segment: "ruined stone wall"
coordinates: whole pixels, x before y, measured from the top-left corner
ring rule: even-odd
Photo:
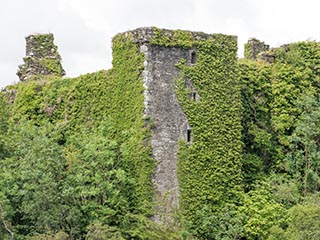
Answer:
[[[270,46],[259,40],[255,38],[252,38],[248,40],[248,41],[245,45],[244,54],[247,59],[257,60],[259,54],[261,53],[269,50]]]
[[[54,43],[54,38],[53,34],[34,34],[26,37],[26,57],[23,58],[24,64],[20,65],[17,74],[21,81],[25,81],[29,79],[33,76],[40,75],[47,75],[64,76],[65,72],[61,64],[61,57],[57,50],[57,47]]]

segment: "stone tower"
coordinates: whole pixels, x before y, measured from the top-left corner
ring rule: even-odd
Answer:
[[[179,193],[177,172],[178,150],[178,141],[187,138],[188,121],[186,116],[180,106],[175,91],[175,80],[180,77],[180,72],[176,65],[182,59],[190,59],[192,49],[184,49],[177,47],[166,47],[150,44],[150,40],[154,34],[151,28],[142,28],[132,32],[136,36],[144,36],[137,41],[140,46],[140,51],[144,54],[145,58],[143,75],[145,104],[145,115],[150,117],[155,126],[152,131],[151,141],[153,156],[157,164],[152,180],[155,188],[157,207],[157,214],[153,219],[159,223],[167,223],[170,221],[170,214],[174,213],[179,207]],[[171,30],[166,32],[168,35],[172,34]]]
[[[57,50],[57,47],[54,43],[54,38],[53,34],[34,34],[26,37],[26,57],[23,58],[24,64],[20,65],[17,74],[19,77],[20,81],[25,81],[29,79],[33,76],[40,75],[45,75],[64,76],[65,72],[61,64],[61,57]]]
[[[150,28],[140,28],[135,30],[123,33],[138,45],[140,52],[144,54],[144,69],[142,75],[144,90],[145,117],[150,118],[154,125],[152,129],[151,144],[153,157],[157,164],[157,166],[152,177],[152,181],[155,189],[156,210],[157,214],[154,217],[155,222],[167,224],[172,221],[171,214],[174,214],[179,208],[179,187],[177,174],[178,152],[178,146],[179,140],[184,140],[192,144],[191,127],[186,116],[179,103],[176,94],[176,80],[180,78],[180,70],[176,65],[183,60],[187,65],[192,66],[197,64],[197,50],[195,46],[182,46],[173,41],[178,31]],[[190,41],[214,41],[215,35],[198,32],[179,31],[183,34],[186,33],[191,37]],[[185,83],[192,92],[192,97],[195,101],[199,101],[199,95],[193,87],[193,83],[189,80],[185,78]],[[155,42],[159,33],[156,31],[161,31],[161,36],[168,40],[167,45]]]

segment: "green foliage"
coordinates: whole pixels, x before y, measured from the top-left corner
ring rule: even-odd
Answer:
[[[48,72],[50,72],[50,74],[59,76],[63,75],[63,69],[61,63],[60,64],[61,59],[44,58],[40,60],[39,64],[46,69],[47,69]]]
[[[113,40],[113,68],[114,80],[112,83],[110,95],[113,103],[110,107],[109,111],[114,121],[116,132],[122,131],[124,134],[120,135],[119,141],[122,145],[120,150],[123,156],[123,160],[125,163],[125,170],[131,174],[136,181],[133,191],[131,189],[132,197],[131,202],[136,205],[136,211],[145,213],[151,210],[152,195],[153,189],[151,181],[151,177],[155,164],[151,156],[151,148],[147,138],[150,136],[150,129],[146,127],[143,119],[144,101],[144,97],[142,93],[144,89],[140,78],[143,68],[144,54],[138,54],[138,47],[131,39],[122,35],[117,35]]]
[[[270,240],[285,240],[287,239],[285,233],[285,232],[281,227],[277,226],[272,226],[269,230],[269,235],[267,239]]]
[[[299,183],[298,179],[293,179],[287,174],[274,174],[274,173],[269,176],[268,181],[272,190],[272,193],[276,201],[281,204],[286,208],[288,209],[302,201],[302,198],[301,193],[299,187]]]
[[[14,123],[18,121],[34,120],[35,118],[39,118],[38,113],[40,111],[39,107],[40,105],[41,97],[40,99],[42,93],[41,90],[43,86],[46,82],[44,81],[39,82],[37,81],[31,81],[29,84],[21,83],[16,86],[17,95],[16,96],[14,104],[12,107],[13,115],[11,119],[10,120]]]
[[[1,192],[1,221],[0,228],[5,236],[10,236],[10,231],[19,239],[28,236],[35,239],[48,238],[57,239],[56,234],[61,231],[73,239],[78,239],[86,235],[87,231],[93,231],[89,226],[99,221],[104,229],[118,229],[118,233],[132,231],[131,227],[123,224],[127,215],[138,215],[145,218],[151,214],[152,200],[152,191],[151,176],[154,166],[148,140],[150,133],[143,120],[143,88],[140,77],[143,66],[143,56],[138,53],[137,46],[129,38],[117,37],[114,41],[114,68],[109,71],[101,71],[71,79],[60,79],[52,77],[38,77],[11,87],[16,93],[14,104],[8,105],[2,97],[0,104],[4,106],[1,110],[1,127],[7,131],[6,138],[14,140],[10,156],[5,154],[1,163],[0,180]],[[10,142],[4,138],[0,138],[6,142]]]
[[[246,194],[245,194],[243,206],[240,207],[240,211],[246,216],[245,224],[244,226],[246,239],[267,239],[269,234],[270,234],[271,228],[280,227],[286,223],[286,212],[283,206],[275,201],[274,197],[273,197],[269,186],[265,184],[255,186],[257,187]]]
[[[60,231],[56,233],[51,233],[37,234],[33,236],[26,238],[29,240],[68,240],[69,235],[62,231]]]
[[[0,93],[0,126],[0,133],[5,133],[7,131],[8,125],[9,111],[8,106],[7,104],[5,95],[1,92]]]
[[[10,139],[7,135],[8,126],[9,112],[8,106],[7,104],[7,100],[4,94],[0,92],[0,161],[4,158],[10,154]]]
[[[295,67],[299,67],[308,68],[311,70],[312,74],[315,78],[311,79],[313,81],[319,81],[319,77],[320,71],[319,67],[320,61],[320,46],[319,42],[311,41],[307,41],[303,42],[299,42],[290,44],[279,48],[275,51],[277,62],[286,64],[291,65]]]
[[[192,142],[180,141],[178,171],[182,217],[174,216],[179,222],[169,226],[158,225],[151,220],[153,195],[151,176],[154,168],[149,141],[151,124],[147,124],[148,119],[143,119],[144,104],[143,87],[141,79],[144,58],[130,35],[119,34],[113,40],[113,69],[84,75],[73,79],[63,79],[52,76],[34,76],[28,81],[12,86],[7,90],[16,96],[13,102],[9,93],[0,93],[0,239],[50,239],[54,240],[73,239],[182,239],[186,240],[197,239],[319,239],[319,189],[319,128],[320,44],[315,42],[304,42],[291,44],[275,50],[276,64],[268,64],[249,61],[236,61],[236,40],[233,36],[216,35],[204,36],[186,31],[167,31],[154,28],[154,35],[149,44],[190,49],[197,52],[197,62],[189,66],[183,59],[178,66],[181,72],[176,91],[191,128]],[[61,73],[55,62],[44,59],[40,64],[54,72]],[[196,89],[199,99],[190,98],[191,89]],[[39,35],[39,41],[46,42],[43,36]]]
[[[301,188],[306,196],[309,192],[313,193],[320,190],[320,154],[319,150],[320,132],[320,103],[312,96],[308,95],[304,95],[302,99],[295,104],[301,110],[301,114],[296,122],[296,127],[289,139],[290,144],[289,147],[290,151],[288,154],[288,162],[291,173],[295,178],[296,176],[301,184]]]
[[[243,158],[244,185],[246,191],[251,190],[256,181],[262,178],[265,174],[269,172],[277,157],[277,146],[274,135],[273,129],[271,125],[271,106],[272,96],[271,73],[272,67],[268,64],[262,63],[258,63],[251,61],[241,61],[239,65],[241,80],[241,94],[243,110],[242,114],[243,138],[244,145]]]
[[[151,44],[169,47],[173,47],[191,48],[194,44],[194,39],[192,33],[193,32],[179,30],[173,31],[174,32],[165,30],[154,27],[152,29],[154,33],[154,35],[150,42]]]
[[[245,226],[247,239],[303,239],[294,237],[297,233],[291,233],[291,227],[287,228],[288,220],[277,214],[278,211],[285,216],[288,208],[295,209],[296,205],[316,194],[319,190],[318,184],[319,180],[318,160],[318,122],[319,108],[318,104],[319,94],[319,74],[318,67],[320,59],[319,43],[313,42],[302,42],[284,46],[274,51],[276,58],[276,63],[271,65],[258,62],[244,61],[240,62],[242,89],[242,102],[244,111],[242,124],[244,131],[244,155],[243,162],[245,178],[245,188],[250,191],[246,194],[244,205],[244,212],[248,218]],[[254,183],[262,180],[263,175],[268,177],[267,181],[271,187],[256,188]],[[300,224],[304,221],[300,219],[296,224]],[[312,229],[309,234],[317,234]]]
[[[106,226],[100,224],[102,223],[96,223],[91,226],[90,227],[88,232],[86,236],[86,240],[124,240],[124,239],[118,229],[114,227]]]
[[[272,124],[276,132],[280,142],[285,146],[289,146],[288,137],[292,132],[294,128],[295,120],[300,113],[300,110],[295,104],[296,99],[299,99],[308,89],[310,85],[310,81],[307,80],[307,75],[305,71],[301,69],[297,71],[293,66],[289,65],[278,64],[274,66],[272,85],[272,92],[273,96],[272,107]]]
[[[289,214],[289,224],[288,228],[286,232],[287,239],[298,240],[315,240],[320,238],[320,209],[319,205],[313,204],[309,204],[305,205],[297,205],[290,209]]]
[[[244,58],[247,59],[252,59],[252,53],[251,48],[249,43],[246,43],[244,46]]]
[[[108,139],[107,134],[111,129],[104,128],[96,132],[86,132],[75,136],[70,140],[71,144],[67,146],[65,150],[66,156],[66,172],[64,193],[71,200],[70,205],[78,206],[82,213],[86,216],[84,225],[87,225],[97,219],[105,225],[116,226],[121,223],[123,216],[129,209],[129,199],[128,192],[134,187],[133,183],[134,179],[130,178],[128,173],[123,170],[123,163],[119,161],[119,157],[118,152],[120,147],[115,140]]]
[[[272,65],[256,62],[244,61],[240,62],[242,88],[242,101],[244,108],[244,112],[242,124],[244,128],[245,158],[244,161],[245,173],[250,179],[255,176],[246,173],[247,163],[250,163],[248,167],[256,171],[256,167],[253,167],[251,163],[254,155],[260,158],[265,172],[272,170],[284,172],[288,171],[287,153],[291,154],[291,150],[289,146],[292,138],[291,136],[297,127],[297,121],[302,113],[302,107],[297,103],[307,95],[313,95],[316,99],[318,98],[319,78],[319,74],[317,65],[320,60],[320,52],[319,43],[311,42],[302,42],[288,45],[272,51],[277,55],[276,63]]]
[[[236,205],[232,204],[227,204],[218,212],[212,212],[208,206],[205,206],[200,210],[197,213],[200,217],[202,219],[202,223],[196,231],[201,235],[202,239],[229,240],[242,239],[245,235],[244,229],[245,219],[245,215],[240,211]]]
[[[319,61],[320,63],[320,44],[315,42],[301,42],[299,43],[291,44],[278,49],[275,52],[277,57],[276,63],[273,67],[272,86],[273,99],[272,106],[272,123],[281,144],[288,147],[288,136],[291,135],[295,127],[296,118],[302,113],[296,103],[296,99],[301,99],[304,94],[314,94],[317,98],[320,80]]]
[[[168,226],[155,223],[154,221],[150,219],[140,215],[135,215],[130,214],[126,215],[122,224],[123,231],[123,235],[125,239],[131,239],[162,240],[172,239],[175,240],[190,240],[195,239],[191,234],[185,231],[180,231],[181,227],[179,226]]]
[[[18,235],[22,233],[27,234],[36,231],[42,232],[47,228],[52,229],[59,228],[59,222],[63,215],[64,208],[62,203],[60,203],[61,199],[60,191],[61,183],[60,179],[63,174],[63,149],[56,143],[57,133],[51,133],[52,126],[45,124],[43,128],[39,129],[29,124],[25,124],[20,127],[16,127],[11,133],[15,140],[14,153],[12,158],[7,158],[1,161],[1,170],[0,174],[1,178],[0,184],[1,188],[1,192],[7,200],[4,208],[7,208],[6,214],[14,232]],[[23,221],[20,219],[23,215]]]

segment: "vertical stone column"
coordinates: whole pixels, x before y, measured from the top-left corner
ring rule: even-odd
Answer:
[[[166,47],[147,44],[143,44],[140,49],[145,54],[145,68],[143,72],[143,80],[145,89],[144,93],[145,99],[145,115],[149,117],[154,124],[152,131],[151,142],[153,157],[158,164],[153,175],[152,181],[155,188],[156,212],[154,219],[157,223],[169,224],[173,220],[172,216],[179,207],[179,192],[177,172],[178,152],[178,143],[180,139],[186,139],[188,121],[178,102],[175,92],[175,80],[179,78],[180,74],[179,70],[175,65],[182,59],[186,59],[189,55],[188,50],[172,47],[168,48]]]

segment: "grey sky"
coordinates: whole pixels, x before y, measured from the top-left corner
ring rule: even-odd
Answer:
[[[243,53],[243,44],[251,37],[256,37],[274,46],[295,41],[312,40],[320,41],[320,33],[319,29],[320,19],[318,12],[320,8],[320,1],[315,0],[168,0],[2,0],[0,11],[0,27],[2,34],[0,38],[0,88],[18,81],[16,74],[17,66],[22,63],[22,59],[25,53],[25,36],[34,33],[53,33],[60,52],[67,75],[71,77],[90,72],[111,67],[111,38],[117,33],[145,26],[154,26],[172,29],[185,29],[210,33],[221,33],[237,35],[239,40],[239,55]]]

